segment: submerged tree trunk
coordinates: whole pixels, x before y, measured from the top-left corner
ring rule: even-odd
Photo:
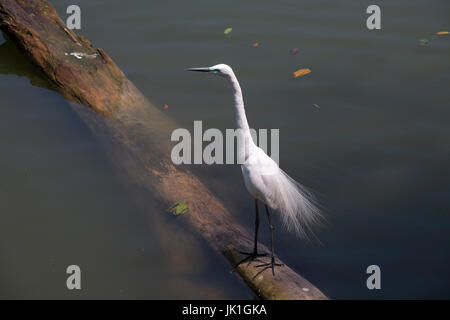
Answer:
[[[19,49],[65,98],[72,102],[73,107],[99,138],[108,142],[106,147],[120,174],[146,194],[156,196],[166,203],[171,204],[177,201],[188,202],[189,213],[184,216],[194,228],[210,243],[213,248],[224,255],[232,266],[242,258],[238,250],[249,251],[252,247],[252,236],[241,226],[235,220],[227,209],[195,175],[185,168],[173,164],[170,159],[170,135],[176,124],[148,102],[145,98],[127,78],[107,54],[102,49],[94,49],[87,39],[68,30],[47,0],[0,0],[0,28],[9,36]],[[323,293],[287,266],[277,268],[275,277],[269,269],[256,276],[261,269],[256,267],[259,262],[240,264],[236,271],[258,296],[265,299],[328,299]],[[262,252],[269,252],[265,246],[258,244]]]

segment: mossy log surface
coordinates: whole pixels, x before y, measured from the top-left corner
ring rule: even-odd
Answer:
[[[0,0],[0,27],[30,61],[52,84],[56,90],[74,105],[77,111],[101,140],[106,136],[114,143],[109,148],[109,155],[115,159],[121,174],[146,193],[159,198],[167,204],[183,201],[188,203],[189,212],[183,216],[194,229],[201,234],[214,249],[224,255],[232,266],[243,257],[238,250],[249,251],[252,247],[252,237],[247,230],[240,225],[224,205],[199,178],[186,168],[174,165],[170,159],[170,133],[177,124],[151,104],[127,78],[115,63],[103,50],[94,48],[88,40],[68,29],[60,18],[51,4],[45,0]],[[260,262],[240,264],[236,272],[258,296],[264,299],[328,299],[323,293],[287,265],[277,268],[275,277],[269,269],[255,277],[261,269],[256,267]],[[269,252],[265,245],[259,244],[261,252]]]

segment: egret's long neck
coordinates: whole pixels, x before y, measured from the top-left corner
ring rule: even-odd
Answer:
[[[240,85],[235,75],[234,74],[230,77],[230,81],[232,85],[234,101],[235,111],[236,120],[237,128],[245,131],[249,131],[249,127],[245,111],[243,99],[242,92]]]
[[[237,129],[241,129],[243,136],[245,140],[245,146],[243,145],[240,147],[246,149],[239,150],[245,155],[245,159],[247,159],[249,154],[255,145],[251,135],[246,115],[244,105],[241,87],[235,75],[233,73],[230,77],[230,81],[232,85],[234,101],[236,122]]]

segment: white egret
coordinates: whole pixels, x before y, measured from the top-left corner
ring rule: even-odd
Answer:
[[[315,204],[310,193],[302,186],[280,169],[276,162],[272,159],[260,148],[253,141],[246,116],[241,88],[233,70],[228,65],[220,64],[205,68],[190,68],[185,70],[205,72],[223,77],[230,82],[233,90],[237,130],[238,128],[246,143],[238,145],[245,161],[241,166],[245,185],[249,193],[254,197],[256,214],[253,252],[247,253],[247,257],[237,264],[250,261],[267,254],[258,253],[258,235],[259,223],[258,200],[264,203],[269,223],[271,235],[271,258],[270,263],[264,263],[257,266],[265,268],[261,271],[271,268],[274,275],[274,266],[282,266],[275,263],[274,248],[274,227],[272,223],[269,207],[279,212],[285,227],[289,230],[293,230],[298,236],[306,238],[312,231],[312,227],[320,222],[322,218],[320,211]]]

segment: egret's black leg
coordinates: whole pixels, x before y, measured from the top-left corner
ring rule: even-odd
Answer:
[[[259,219],[258,202],[256,198],[255,200],[255,209],[256,213],[255,224],[254,243],[254,251],[253,253],[257,255],[258,253],[258,237],[259,223]]]
[[[259,254],[258,251],[258,238],[259,222],[258,201],[259,200],[255,199],[255,210],[256,214],[255,223],[254,244],[254,248],[253,252],[249,253],[250,252],[239,252],[248,256],[246,257],[236,264],[235,268],[244,262],[249,261],[249,263],[259,257],[262,257],[267,255],[265,254]]]
[[[269,226],[271,234],[271,258],[273,262],[274,256],[274,227],[271,221],[270,211],[269,210],[267,205],[265,205],[266,213],[268,218]]]
[[[274,246],[274,227],[271,220],[271,217],[269,209],[267,205],[265,205],[266,213],[268,218],[269,226],[271,234],[271,262],[269,263],[259,265],[256,267],[265,267],[263,270],[258,273],[258,275],[264,271],[269,268],[273,269],[272,270],[273,275],[275,275],[274,268],[276,266],[282,266],[282,264],[277,264],[275,263]]]

